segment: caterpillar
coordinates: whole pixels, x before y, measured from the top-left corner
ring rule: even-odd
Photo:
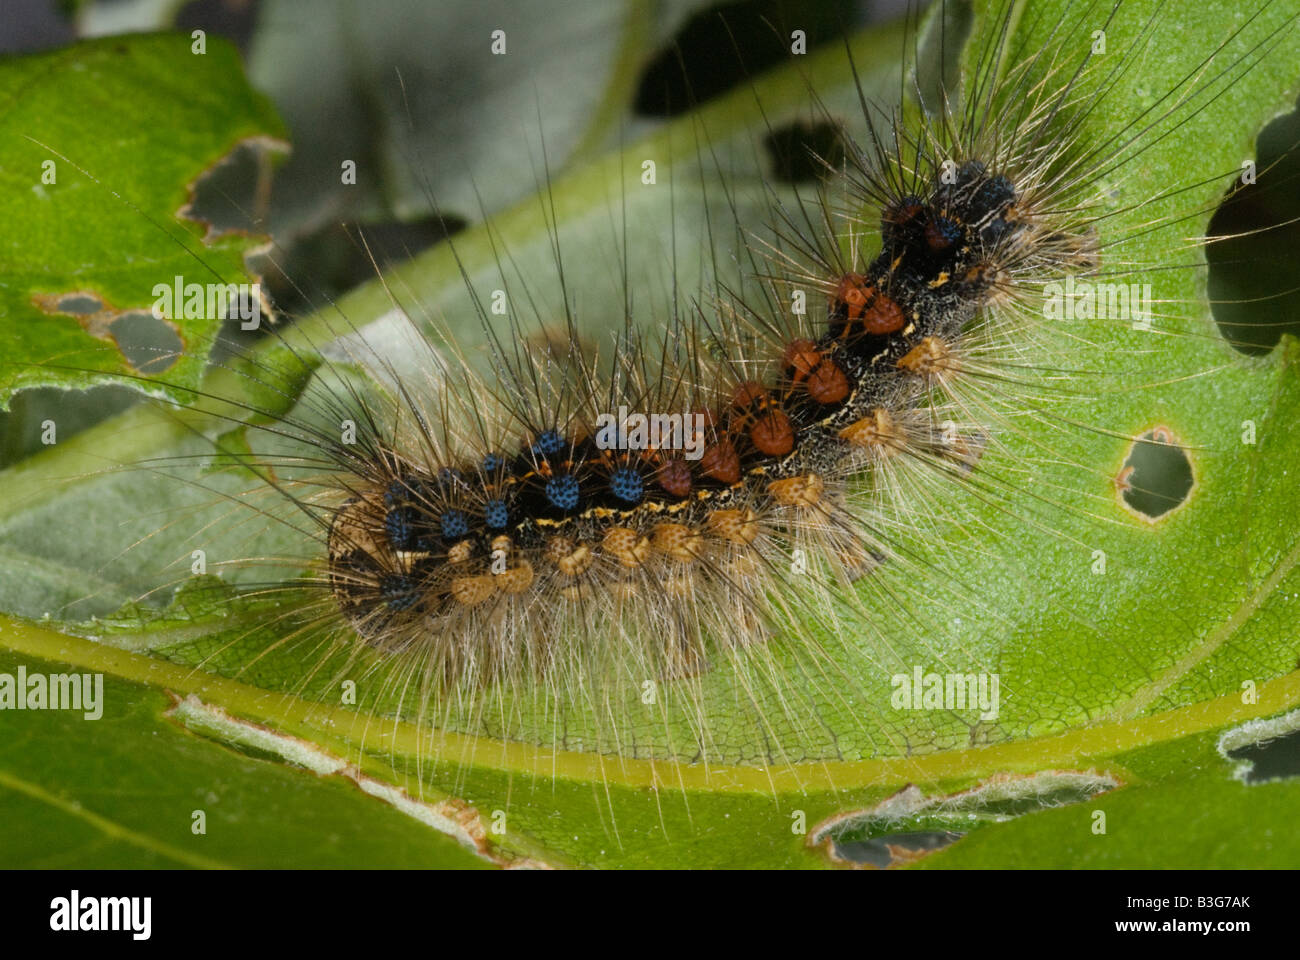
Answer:
[[[1161,662],[1094,626],[1105,600],[1050,596],[1065,567],[1094,560],[1116,536],[1130,549],[1147,517],[1119,519],[1137,467],[1090,464],[1079,436],[1179,447],[1181,431],[1161,421],[1095,423],[1114,398],[1157,393],[1238,359],[1179,298],[1196,289],[1195,233],[1241,171],[1220,165],[1153,187],[1143,161],[1167,138],[1207,133],[1241,80],[1292,42],[1295,15],[1272,3],[1225,26],[1220,44],[1189,59],[1170,90],[1140,90],[1145,63],[1168,43],[1175,13],[1164,3],[942,4],[907,29],[908,57],[898,106],[867,95],[883,81],[851,49],[830,51],[850,77],[848,100],[829,104],[813,89],[803,115],[833,134],[829,143],[795,151],[814,174],[793,187],[732,179],[707,130],[695,130],[704,224],[697,289],[678,287],[677,234],[671,234],[668,284],[639,284],[627,194],[611,200],[620,317],[587,317],[557,217],[546,160],[538,177],[551,276],[521,270],[507,237],[485,228],[497,283],[481,285],[456,234],[442,242],[464,283],[463,316],[447,317],[383,279],[389,312],[371,328],[338,311],[328,344],[296,341],[290,325],[229,360],[216,460],[256,486],[232,493],[218,481],[183,479],[236,502],[242,524],[288,529],[290,552],[258,548],[226,564],[247,582],[214,594],[247,621],[155,653],[322,702],[348,681],[364,691],[358,710],[379,728],[407,720],[428,739],[418,761],[472,768],[476,758],[446,746],[448,733],[626,761],[778,771],[1004,741],[1063,729],[1133,697],[1134,682]],[[999,677],[1001,701],[899,715],[897,678],[922,669]],[[1091,654],[1116,672],[1115,688],[1077,703],[1036,687],[1068,628],[1097,639]],[[1060,315],[1057,286],[1127,285],[1169,273],[1168,295],[1118,316]],[[635,181],[621,189],[667,191],[675,211],[688,184]],[[1028,529],[1045,552],[1042,570],[1013,547]],[[1185,360],[1150,346],[1154,339],[1198,344]],[[1128,259],[1135,245],[1168,255],[1161,264]],[[146,464],[170,474],[190,469],[180,457]],[[232,426],[245,432],[245,450],[223,445]],[[167,376],[139,373],[117,379],[146,386]],[[474,326],[482,347],[456,341]],[[1197,474],[1179,504],[1208,482]],[[396,336],[384,354],[375,330]]]

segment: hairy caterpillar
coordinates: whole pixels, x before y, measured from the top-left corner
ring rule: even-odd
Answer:
[[[1033,4],[982,7],[963,92],[908,79],[914,102],[901,113],[864,99],[855,117],[824,107],[812,114],[845,129],[842,155],[814,157],[822,183],[798,193],[757,190],[768,224],[723,224],[722,256],[698,291],[644,291],[622,260],[625,313],[614,322],[584,316],[581,292],[570,288],[563,242],[551,265],[561,287],[558,306],[533,299],[539,278],[510,273],[510,237],[499,237],[505,317],[493,311],[493,290],[470,285],[470,304],[489,339],[486,352],[459,348],[438,336],[407,341],[410,363],[376,356],[366,338],[336,348],[295,410],[271,418],[258,402],[231,397],[254,422],[250,451],[223,454],[263,483],[249,499],[306,535],[311,547],[282,565],[311,572],[251,588],[262,620],[167,654],[324,700],[346,679],[357,683],[378,726],[395,717],[415,719],[434,742],[446,730],[613,757],[766,767],[889,756],[1058,729],[1091,708],[1033,701],[1035,669],[1054,647],[1034,630],[1037,603],[1063,603],[1040,584],[1001,582],[993,604],[985,580],[1019,526],[1050,532],[1062,568],[1108,545],[1111,470],[1085,461],[1068,438],[1093,428],[1128,438],[1182,436],[1162,423],[1095,424],[1098,400],[1201,373],[1203,356],[1181,370],[1143,337],[1209,337],[1171,293],[1143,318],[1045,315],[1046,287],[1065,280],[1115,284],[1169,266],[1126,261],[1126,245],[1155,231],[1176,242],[1187,219],[1204,213],[1237,173],[1229,163],[1147,192],[1141,157],[1165,135],[1205,120],[1239,79],[1287,38],[1291,19],[1268,5],[1191,62],[1174,88],[1123,101],[1171,15],[1166,5],[1083,4],[1035,23]],[[898,720],[893,679],[918,667],[1001,675],[1002,710],[949,710]],[[273,366],[256,357],[237,376],[273,395],[291,395],[315,358]],[[617,442],[622,412],[669,417],[669,447]],[[393,325],[452,325],[391,285]],[[1103,372],[1080,362],[1074,348],[1106,340],[1111,362]],[[698,153],[725,201],[737,190],[705,145]],[[1096,657],[1124,661],[1124,643],[1102,634]],[[352,382],[351,366],[377,369],[379,385]],[[1096,55],[1094,30],[1107,32],[1112,54]]]

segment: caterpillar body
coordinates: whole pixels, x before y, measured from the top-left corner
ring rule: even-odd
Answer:
[[[839,166],[814,154],[823,180],[812,196],[768,203],[771,229],[744,239],[751,277],[737,290],[720,281],[654,334],[625,327],[606,358],[584,342],[571,315],[545,349],[521,350],[531,331],[514,318],[503,335],[480,307],[493,361],[487,375],[428,351],[429,378],[337,419],[375,425],[354,448],[325,433],[316,438],[337,465],[336,502],[321,501],[327,560],[314,581],[346,620],[342,644],[406,662],[395,676],[436,725],[624,755],[770,763],[897,751],[902,745],[846,747],[828,715],[876,738],[881,730],[853,714],[875,715],[907,659],[888,638],[887,615],[921,623],[922,647],[939,662],[994,674],[996,651],[955,635],[950,610],[980,610],[980,587],[919,557],[914,540],[974,522],[949,502],[962,485],[1006,511],[1014,481],[978,465],[985,453],[996,461],[1025,415],[1064,423],[1047,369],[1067,371],[1070,328],[1043,320],[1043,288],[1062,277],[1114,279],[1136,269],[1106,259],[1098,226],[1147,200],[1116,204],[1108,178],[1145,140],[1086,149],[1071,141],[1099,94],[1079,92],[1093,62],[1084,19],[1053,25],[1066,61],[1046,53],[1015,59],[998,32],[975,56],[1000,79],[959,102],[944,91],[917,128],[892,111],[867,106],[860,140],[847,139]],[[1183,99],[1136,111],[1136,123],[1178,122],[1191,107]],[[967,738],[998,739],[995,709],[967,723]],[[1005,4],[990,14],[1006,31],[1018,7]],[[1022,523],[1057,524],[1031,509],[1015,507]],[[733,725],[738,704],[742,734],[719,732],[714,713]],[[1149,43],[1154,15],[1133,43]],[[1190,80],[1185,100],[1207,95]],[[895,578],[877,585],[882,566]]]
[[[1131,88],[1170,16],[1167,4],[1078,3],[1057,19],[1024,2],[938,3],[922,26],[911,26],[902,105],[876,103],[851,52],[844,53],[856,114],[809,91],[807,113],[834,134],[832,145],[803,151],[816,176],[796,187],[732,182],[703,130],[695,161],[713,180],[700,251],[700,289],[642,290],[619,242],[623,315],[589,318],[569,279],[546,168],[539,178],[559,307],[543,302],[537,276],[512,276],[510,241],[485,228],[500,280],[490,288],[466,265],[458,236],[444,242],[465,282],[464,316],[450,319],[381,276],[391,311],[377,323],[405,338],[386,355],[345,314],[330,344],[296,342],[290,327],[227,365],[249,392],[216,418],[258,446],[218,455],[258,483],[231,495],[252,525],[291,527],[298,552],[256,548],[227,566],[274,573],[223,601],[256,619],[159,652],[182,662],[328,703],[344,681],[366,690],[359,709],[378,729],[411,721],[427,742],[419,760],[470,768],[475,738],[687,768],[732,764],[769,771],[999,742],[1082,723],[1133,693],[1127,686],[1096,697],[1033,693],[1061,638],[1037,627],[1046,603],[1095,642],[1089,654],[1137,686],[1152,666],[1124,639],[1093,626],[1096,598],[1035,590],[1028,581],[1072,562],[1105,564],[1109,529],[1144,524],[1114,507],[1132,488],[1133,467],[1083,462],[1071,438],[1093,430],[1129,445],[1180,443],[1165,421],[1095,423],[1099,400],[1188,382],[1208,366],[1235,363],[1231,342],[1197,353],[1190,369],[1150,345],[1156,338],[1209,344],[1212,334],[1175,295],[1116,316],[1062,317],[1046,307],[1056,284],[1118,284],[1202,266],[1180,229],[1209,213],[1240,170],[1201,170],[1152,194],[1140,180],[1145,154],[1176,130],[1205,123],[1215,103],[1275,49],[1289,49],[1296,18],[1270,3],[1234,25],[1168,89],[1140,97]],[[926,666],[999,679],[1002,703],[944,705],[899,719],[896,681]],[[1027,529],[1050,534],[1043,558],[1018,556],[1003,577],[996,558]],[[1158,234],[1169,262],[1138,262],[1127,251]],[[483,349],[457,343],[454,333],[477,323]],[[1100,342],[1112,367],[1095,370]]]
[[[969,160],[950,187],[937,182],[926,197],[905,196],[885,211],[885,249],[860,273],[833,278],[824,330],[783,344],[776,380],[730,383],[735,371],[696,355],[688,343],[683,371],[661,372],[659,382],[675,386],[667,397],[598,392],[612,410],[638,411],[598,429],[589,410],[563,411],[559,428],[541,426],[540,411],[514,427],[526,440],[519,452],[489,452],[476,463],[428,463],[391,451],[367,451],[367,462],[381,468],[334,516],[329,537],[331,589],[362,636],[411,634],[406,643],[465,645],[448,659],[473,661],[477,652],[524,641],[493,635],[493,624],[517,636],[522,614],[544,596],[613,591],[627,594],[630,602],[679,608],[676,616],[649,615],[674,628],[666,639],[669,648],[695,661],[705,654],[682,628],[701,619],[692,592],[679,581],[687,571],[734,595],[736,610],[764,603],[748,583],[765,546],[755,541],[781,530],[779,552],[788,553],[800,515],[814,510],[828,529],[849,529],[835,513],[845,479],[870,468],[871,459],[902,452],[939,462],[957,457],[939,435],[903,426],[923,394],[952,367],[961,331],[997,288],[1013,237],[1034,227],[1026,209],[1007,220],[1017,196],[1012,181]],[[614,439],[639,417],[642,435],[663,420],[669,446],[646,450],[647,439],[630,438],[645,452],[619,452]],[[884,547],[865,545],[845,532],[832,558],[850,570]],[[707,631],[725,646],[743,646],[752,623],[718,621]],[[680,395],[688,372],[722,388]],[[694,461],[671,448],[671,439],[689,430],[699,434],[677,444],[697,449]],[[686,428],[656,410],[685,410]]]

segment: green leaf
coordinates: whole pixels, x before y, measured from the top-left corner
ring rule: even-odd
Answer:
[[[10,59],[0,69],[0,212],[7,233],[0,252],[0,409],[16,389],[49,384],[77,388],[130,376],[166,374],[167,385],[149,378],[135,382],[152,393],[179,399],[199,383],[207,353],[221,321],[217,316],[161,321],[151,317],[156,285],[180,275],[201,283],[252,282],[243,260],[256,238],[235,235],[206,237],[205,224],[181,218],[198,180],[240,142],[281,136],[282,130],[269,103],[246,86],[235,50],[215,38],[203,54],[192,53],[189,37],[143,36],[90,42],[60,51]]]
[[[974,830],[960,842],[922,862],[925,868],[960,869],[1014,865],[1028,869],[1072,869],[1127,868],[1138,865],[1191,869],[1291,868],[1300,856],[1300,839],[1287,825],[1300,798],[1300,777],[1250,785],[1232,777],[1232,767],[1216,748],[1222,734],[1206,733],[1118,754],[1111,764],[1133,773],[1125,788],[1075,806],[1045,810],[1023,818]],[[1105,814],[1105,834],[1096,833],[1097,813]]]
[[[1278,840],[1293,782],[1243,784],[1213,748],[1220,731],[1300,705],[1288,604],[1300,590],[1300,541],[1289,516],[1299,440],[1289,428],[1299,406],[1293,341],[1259,359],[1240,358],[1214,333],[1200,270],[1153,270],[1163,335],[1100,322],[1072,327],[1069,365],[1085,383],[1059,409],[1087,429],[1029,415],[977,472],[1016,493],[990,499],[962,486],[946,493],[955,523],[911,544],[939,580],[979,586],[978,606],[949,613],[941,633],[919,636],[915,623],[884,607],[870,623],[845,620],[843,630],[864,636],[874,627],[890,641],[898,664],[935,664],[939,638],[958,643],[942,652],[952,669],[994,667],[1004,680],[997,723],[977,727],[953,714],[826,711],[838,758],[817,731],[794,738],[814,760],[764,769],[742,763],[697,765],[540,748],[445,731],[435,736],[394,720],[376,740],[363,738],[364,715],[299,696],[277,666],[231,679],[118,649],[163,650],[187,663],[201,662],[233,629],[201,610],[142,627],[92,625],[115,648],[10,624],[0,640],[14,651],[102,668],[133,682],[153,682],[344,753],[355,750],[368,771],[450,796],[507,813],[506,851],[580,865],[723,865],[819,867],[830,861],[801,834],[839,813],[876,808],[911,782],[927,797],[948,797],[1002,775],[1089,770],[1120,785],[1098,796],[982,824],[924,861],[932,866],[1093,863],[1133,867],[1205,862],[1265,865],[1295,857],[1289,841]],[[711,104],[626,149],[555,178],[544,208],[529,200],[456,239],[470,290],[482,296],[515,272],[538,286],[539,314],[560,315],[554,275],[551,216],[583,321],[597,328],[623,308],[618,256],[610,254],[610,204],[637,226],[626,257],[641,319],[651,318],[672,299],[663,278],[674,266],[681,290],[699,290],[707,266],[694,256],[709,227],[732,223],[715,174],[742,185],[761,176],[763,120],[748,89]],[[55,486],[50,479],[86,471],[111,430],[141,437],[138,449],[173,456],[212,449],[164,416],[145,409],[5,473],[15,499],[0,507],[4,569],[24,572],[0,590],[0,606],[32,616],[51,609],[72,620],[154,590],[153,606],[165,606],[169,584],[185,578],[196,532],[211,558],[247,556],[240,534],[213,524],[225,513],[163,475],[89,476]],[[1115,216],[1103,225],[1103,243],[1130,236],[1120,262],[1159,267],[1190,262],[1182,238],[1202,232],[1231,172],[1251,154],[1260,128],[1294,101],[1297,30],[1277,33],[1250,74],[1211,88],[1216,95],[1185,123],[1155,130],[1148,149],[1112,182]],[[1110,50],[1123,51],[1157,10],[1161,36],[1107,94],[1104,104],[1153,104],[1223,40],[1234,9],[1226,2],[1196,6],[1128,3],[1106,28]],[[441,318],[468,351],[477,341],[475,314],[451,250],[441,246],[345,299],[338,309],[357,328],[400,303],[416,319]],[[1132,439],[1167,428],[1188,451],[1195,484],[1185,505],[1152,524],[1135,517],[1115,488]],[[856,94],[842,51],[833,50],[756,81],[756,96],[774,125],[806,111],[806,79],[837,115],[855,117]],[[898,31],[856,37],[852,44],[869,96],[896,90]],[[724,680],[706,678],[706,695],[735,755],[757,743],[753,723],[728,713]],[[1012,45],[1037,50],[1040,30],[1065,10],[1064,0],[1046,0],[1018,19]],[[307,319],[289,336],[308,349],[347,327],[332,311]],[[1128,108],[1090,112],[1080,142],[1107,145]],[[634,188],[640,158],[655,158],[676,199]],[[1288,19],[1275,4],[1252,23],[1238,53]],[[876,704],[889,704],[893,659],[862,685]],[[185,426],[227,435],[231,427],[198,404]],[[872,579],[911,598],[905,572],[884,566]],[[1143,232],[1145,223],[1191,210],[1204,212],[1169,229]],[[670,235],[691,255],[674,260],[657,238]],[[981,3],[972,43],[994,29]],[[237,471],[208,477],[238,495]],[[293,536],[257,547],[291,554]],[[1107,833],[1092,831],[1097,809],[1107,812]],[[1240,441],[1247,420],[1255,424],[1257,443]],[[160,527],[158,508],[185,521]],[[508,268],[500,267],[501,238],[509,238]],[[69,522],[84,532],[68,543]]]
[[[307,867],[486,867],[490,861],[392,804],[376,801],[343,775],[320,775],[304,766],[287,766],[277,758],[265,759],[191,732],[176,718],[168,697],[156,686],[130,682],[110,673],[102,679],[101,716],[88,719],[86,711],[43,709],[9,715],[0,745],[0,814],[9,826],[0,845],[0,862],[7,868],[90,868],[123,867],[273,868],[291,864]],[[0,674],[15,678],[20,667],[28,676],[72,673],[70,665],[0,649]]]

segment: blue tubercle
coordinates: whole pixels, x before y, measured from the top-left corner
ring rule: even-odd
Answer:
[[[619,467],[611,473],[609,480],[609,487],[614,496],[623,501],[630,504],[637,504],[642,500],[644,493],[644,484],[643,479],[637,471],[630,467]]]
[[[384,521],[385,534],[392,547],[397,550],[410,550],[415,548],[418,535],[416,528],[418,518],[415,510],[408,506],[399,506],[391,509],[386,513]]]
[[[444,538],[451,539],[459,538],[467,535],[469,531],[469,524],[466,516],[461,510],[446,510],[440,517],[441,532]]]
[[[547,481],[545,489],[546,498],[553,506],[561,510],[568,511],[574,510],[580,502],[580,487],[577,479],[569,474],[561,474]]]
[[[559,432],[553,429],[549,429],[539,434],[532,448],[532,452],[545,456],[549,456],[559,452],[565,447],[565,441]]]
[[[497,499],[487,501],[484,506],[484,518],[486,526],[492,529],[503,529],[508,525],[509,519],[507,506],[504,500]]]

